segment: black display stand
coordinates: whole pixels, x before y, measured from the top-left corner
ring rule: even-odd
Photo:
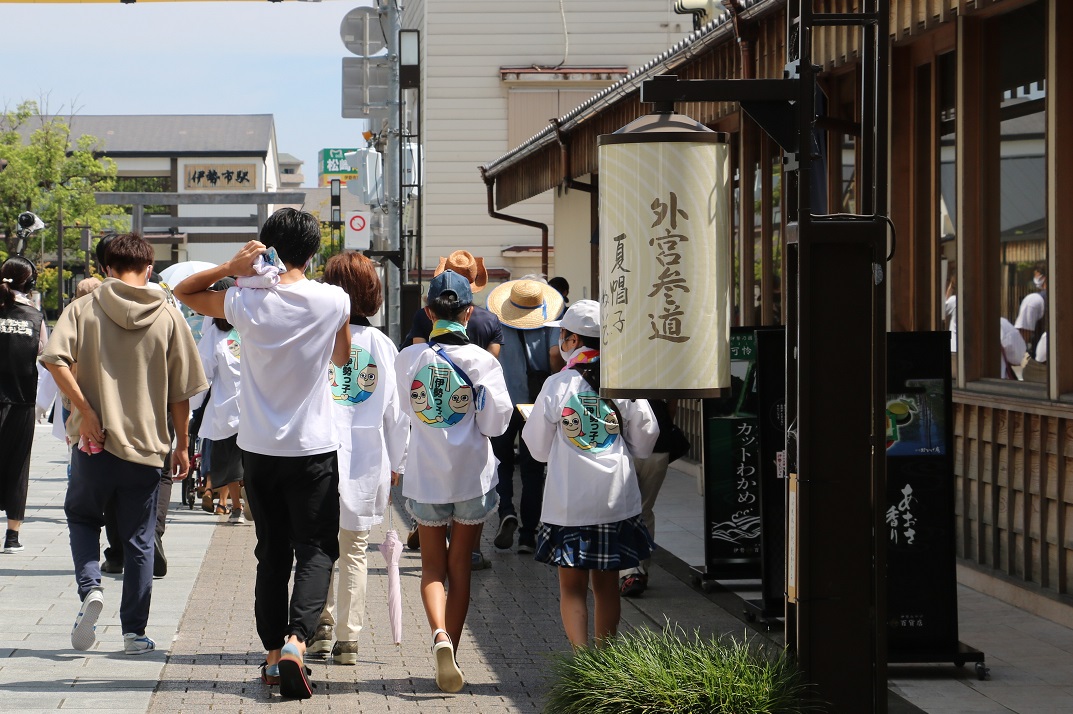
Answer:
[[[885,527],[882,537],[887,541],[887,630],[889,663],[976,663],[976,675],[982,680],[989,676],[983,653],[958,641],[958,622],[955,561],[954,454],[949,332],[905,332],[888,334],[886,426],[887,490]]]
[[[760,577],[760,530],[761,518],[759,484],[760,480],[760,447],[756,383],[757,373],[755,328],[732,328],[730,343],[731,371],[731,387],[726,398],[703,400],[704,435],[702,461],[705,488],[704,501],[704,569],[694,569],[693,581],[707,592],[713,588],[715,580],[755,579]]]
[[[761,562],[761,598],[744,602],[744,614],[750,622],[760,621],[769,630],[785,617],[786,539],[786,430],[785,329],[780,327],[756,330],[756,383],[760,446]]]

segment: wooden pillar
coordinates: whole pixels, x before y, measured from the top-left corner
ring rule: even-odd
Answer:
[[[1068,238],[1073,232],[1073,203],[1068,199],[1073,185],[1073,127],[1069,119],[1073,110],[1073,78],[1069,71],[1073,57],[1073,42],[1068,41],[1073,28],[1073,4],[1066,0],[1050,0],[1048,17],[1047,100],[1047,189],[1048,251],[1051,272],[1048,281],[1048,361],[1050,398],[1056,400],[1062,394],[1073,392],[1073,312],[1065,308],[1073,303],[1073,251]]]
[[[998,196],[998,190],[991,193],[987,168],[992,154],[998,154],[997,141],[989,152],[986,140],[996,112],[987,106],[986,89],[990,65],[984,46],[984,27],[980,20],[958,16],[956,163],[958,206],[958,286],[957,319],[960,344],[958,354],[958,386],[986,377],[997,377],[997,348],[999,341],[998,311],[997,292],[988,280],[990,262],[997,253],[997,230],[994,241],[988,240],[988,233],[997,225],[999,201],[987,201],[988,196]]]
[[[739,262],[740,312],[737,325],[750,325],[754,324],[753,315],[755,278],[754,273],[755,245],[754,223],[755,217],[755,189],[756,140],[761,131],[752,120],[742,113],[740,130],[738,135],[740,148],[739,183],[739,237],[740,243]]]

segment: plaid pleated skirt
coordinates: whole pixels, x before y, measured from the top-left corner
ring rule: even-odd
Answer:
[[[655,545],[640,515],[617,522],[590,526],[560,526],[541,523],[537,533],[536,560],[556,566],[596,570],[619,570],[637,567],[641,561],[649,558]]]

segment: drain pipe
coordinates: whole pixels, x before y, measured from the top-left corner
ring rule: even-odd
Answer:
[[[482,178],[486,185],[488,215],[492,218],[540,229],[541,233],[541,272],[546,278],[549,270],[549,229],[547,224],[515,216],[506,215],[495,210],[494,197],[494,178],[490,179],[487,175],[485,166],[479,167]]]
[[[571,177],[569,152],[560,123],[559,118],[552,118],[551,123],[555,132],[555,136],[560,148],[560,163],[562,176],[560,184],[568,190],[573,189],[584,191],[588,193],[593,193],[593,188],[592,184],[578,181]]]
[[[591,288],[594,295],[598,295],[599,269],[599,215],[597,195],[597,188],[598,174],[594,174],[591,183],[579,182],[572,178],[570,156],[562,127],[558,118],[552,118],[551,123],[555,132],[555,136],[560,148],[560,163],[562,175],[560,184],[567,190],[574,189],[588,193],[590,200],[590,276]]]
[[[736,0],[723,0],[723,5],[731,16],[733,27],[740,51],[742,70],[742,79],[753,79],[755,75],[753,60],[753,38],[750,33],[743,33],[742,20],[740,14],[742,9]]]

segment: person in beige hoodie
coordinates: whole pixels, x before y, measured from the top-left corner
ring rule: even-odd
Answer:
[[[136,233],[114,238],[107,249],[112,276],[98,290],[73,302],[62,314],[40,358],[73,408],[66,430],[75,445],[65,507],[81,607],[70,636],[73,648],[86,651],[96,642],[95,625],[103,606],[100,566],[100,536],[107,500],[115,498],[119,531],[124,544],[124,575],[120,614],[126,654],[150,653],[156,645],[145,633],[151,601],[155,519],[161,471],[172,445],[166,424],[169,412],[175,424],[188,423],[190,397],[209,387],[192,336],[179,313],[167,305],[165,293],[146,286],[153,259],[153,248]],[[185,429],[178,429],[172,477],[181,481],[189,467]]]

